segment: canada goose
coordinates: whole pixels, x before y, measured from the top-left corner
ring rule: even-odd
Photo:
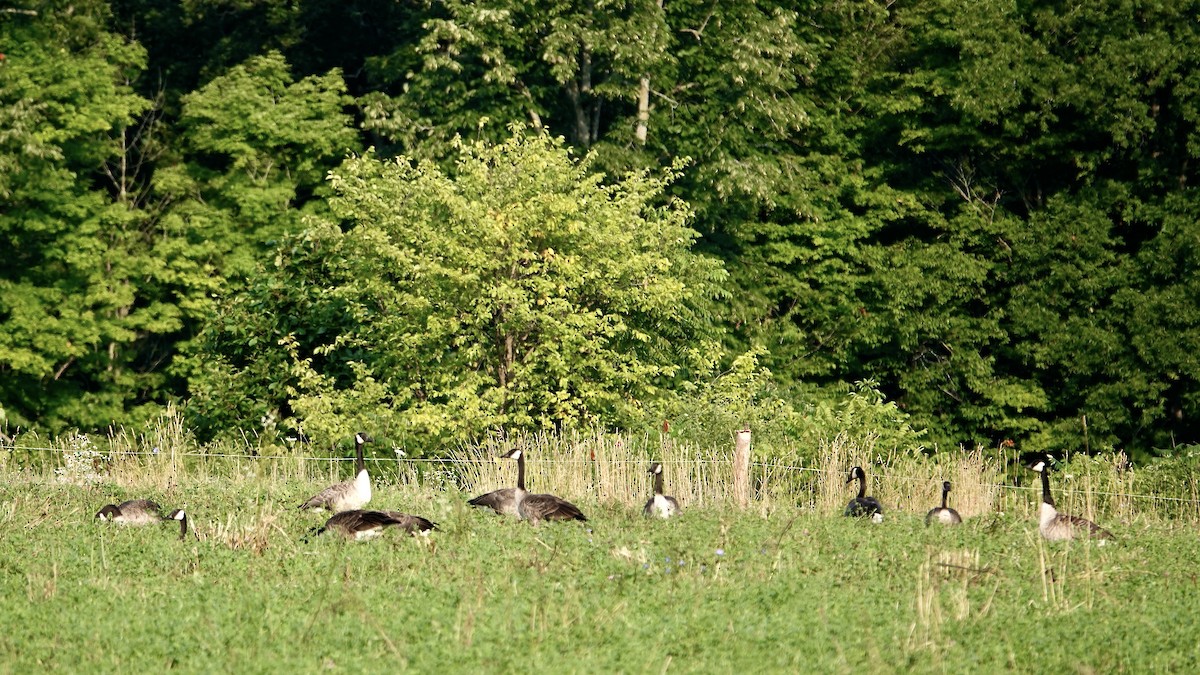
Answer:
[[[523,451],[519,449],[514,449],[498,457],[505,459],[516,459],[518,467],[517,488],[503,488],[476,497],[468,501],[469,505],[479,507],[490,508],[498,514],[521,518],[518,506],[528,493],[525,488],[525,467]]]
[[[321,535],[327,530],[358,541],[369,539],[379,536],[386,528],[395,526],[404,527],[408,524],[405,519],[394,517],[387,512],[353,509],[339,512],[330,517],[323,526],[313,529],[314,535]]]
[[[859,489],[857,497],[848,503],[844,512],[844,516],[851,517],[869,517],[875,522],[883,522],[883,507],[875,498],[866,495],[866,476],[864,470],[858,466],[854,466],[851,471],[846,485],[858,479],[859,483]]]
[[[371,500],[372,494],[370,478],[365,465],[363,450],[363,445],[374,440],[362,431],[355,435],[356,477],[352,480],[340,482],[325,489],[301,505],[299,510],[326,510],[336,513],[343,511],[360,509]]]
[[[942,502],[940,507],[935,507],[928,512],[924,522],[927,526],[934,522],[946,525],[954,525],[963,523],[961,517],[956,510],[947,506],[947,498],[948,494],[951,490],[951,483],[944,480],[942,488]]]
[[[172,520],[180,522],[180,540],[184,539],[187,532],[187,518],[184,509],[176,509],[165,515],[161,507],[153,501],[142,499],[124,501],[120,505],[107,504],[98,511],[94,518],[104,521],[110,521],[125,525],[141,525],[154,524]]]
[[[673,497],[664,495],[663,465],[658,462],[653,462],[647,472],[654,476],[654,496],[646,502],[643,511],[644,515],[650,517],[656,516],[665,519],[679,514],[680,508],[677,500]]]
[[[1097,545],[1104,545],[1105,540],[1114,538],[1111,533],[1092,522],[1083,518],[1059,513],[1056,508],[1050,489],[1047,461],[1044,457],[1033,462],[1028,468],[1041,474],[1042,490],[1042,501],[1039,514],[1039,529],[1043,537],[1049,541],[1059,541],[1080,538],[1093,538],[1098,539]]]
[[[543,520],[574,520],[587,521],[586,516],[573,504],[555,495],[546,493],[536,494],[531,494],[524,491],[524,479],[523,472],[524,452],[518,454],[519,478],[518,489],[522,491],[517,506],[518,517],[536,526]]]

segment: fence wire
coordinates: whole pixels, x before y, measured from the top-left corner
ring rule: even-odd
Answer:
[[[254,461],[303,461],[333,463],[356,462],[354,457],[343,457],[300,455],[277,455],[199,452],[139,451],[102,450],[86,448],[76,450],[43,446],[27,446],[11,444],[0,444],[0,450],[9,451],[47,452],[60,454],[89,451],[108,457],[118,456],[153,457],[161,456],[238,459]],[[395,457],[364,457],[364,461],[379,464],[413,464],[474,465],[491,463],[494,458],[484,457],[476,459],[459,457],[439,458],[412,458],[404,456],[398,449]],[[1172,496],[1077,489],[1061,485],[1057,488],[1062,494],[1086,493],[1102,496],[1200,505],[1200,500]],[[814,467],[766,462],[751,462],[749,466],[766,470],[803,473],[845,475],[846,471],[835,471]],[[731,459],[698,458],[686,459],[665,459],[658,460],[665,464],[732,464]],[[1022,492],[1038,492],[1041,488],[1035,485],[1021,486],[1002,483],[974,483],[981,487],[986,485],[1003,490]],[[595,459],[538,458],[538,463],[586,465],[596,463]],[[909,482],[927,481],[928,477],[879,472],[876,474],[887,479]],[[604,462],[617,465],[645,465],[646,459],[617,459]]]

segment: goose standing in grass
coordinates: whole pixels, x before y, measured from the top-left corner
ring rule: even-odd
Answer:
[[[499,514],[520,518],[519,505],[528,493],[525,488],[525,468],[523,451],[519,449],[514,449],[498,457],[505,459],[513,459],[517,461],[518,471],[517,488],[502,488],[476,497],[468,501],[469,505],[477,507],[489,508]]]
[[[336,513],[344,511],[360,509],[371,500],[372,492],[370,478],[366,468],[363,452],[363,445],[374,440],[362,431],[355,435],[356,473],[355,479],[338,483],[327,488],[311,498],[299,507],[300,510],[326,510]]]
[[[954,525],[962,523],[962,519],[956,510],[947,506],[948,495],[951,490],[951,483],[944,480],[942,488],[942,502],[940,507],[935,507],[928,512],[924,522],[927,526],[934,522],[945,525]]]
[[[851,517],[869,517],[875,522],[883,522],[883,506],[873,497],[866,495],[866,476],[864,470],[858,466],[854,466],[851,471],[846,485],[858,479],[859,487],[857,497],[851,500],[847,505],[844,512],[844,516]]]
[[[1028,468],[1040,474],[1042,486],[1042,500],[1039,513],[1039,531],[1047,541],[1058,541],[1082,538],[1093,538],[1099,540],[1096,545],[1104,545],[1106,540],[1114,538],[1111,533],[1088,520],[1080,517],[1058,513],[1050,490],[1048,461],[1045,457],[1031,463]]]
[[[676,499],[664,494],[663,465],[658,462],[653,462],[648,471],[654,478],[654,496],[646,502],[643,511],[644,515],[650,517],[668,518],[678,515],[680,511],[680,507]]]
[[[324,525],[313,530],[313,534],[320,535],[327,531],[331,531],[344,537],[358,541],[379,537],[387,527],[399,527],[407,529],[414,526],[408,518],[401,514],[396,517],[387,512],[368,510],[353,509],[339,512],[329,518]]]
[[[125,525],[142,525],[155,524],[170,521],[178,521],[180,525],[180,540],[184,539],[186,535],[188,526],[186,512],[182,509],[176,509],[167,514],[163,510],[156,502],[143,499],[124,501],[120,505],[107,504],[98,511],[94,518],[104,521],[110,521]]]

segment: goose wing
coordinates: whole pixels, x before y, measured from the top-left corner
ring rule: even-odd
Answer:
[[[327,530],[331,530],[348,537],[357,537],[366,533],[382,531],[386,527],[400,524],[400,521],[385,512],[357,510],[346,510],[331,516],[317,533],[319,534]]]
[[[883,509],[879,502],[872,497],[863,497],[851,500],[848,504],[844,512],[844,516],[855,517],[868,516],[872,516],[883,513]]]
[[[1095,523],[1082,517],[1060,514],[1058,517],[1065,520],[1066,524],[1071,528],[1086,536],[1102,539],[1114,539],[1113,535],[1107,530],[1099,526]]]
[[[500,489],[475,497],[467,502],[471,506],[489,508],[501,515],[519,517],[519,505],[526,493],[518,487]]]
[[[161,515],[162,509],[158,503],[147,499],[134,499],[125,501],[118,505],[118,509],[124,514],[145,513],[152,513],[156,515]]]
[[[159,504],[153,501],[145,499],[136,499],[123,502],[117,507],[120,512],[120,519],[126,523],[141,524],[158,522],[163,519],[162,510]]]
[[[530,494],[520,501],[519,508],[521,517],[534,523],[544,520],[574,520],[587,521],[586,517],[576,506],[561,498],[551,494]]]
[[[299,510],[320,509],[326,509],[332,511],[338,511],[337,505],[344,501],[354,490],[355,486],[353,481],[343,481],[326,488],[299,506]]]

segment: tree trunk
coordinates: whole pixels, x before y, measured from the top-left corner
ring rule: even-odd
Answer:
[[[574,143],[584,148],[588,148],[593,140],[591,132],[593,107],[590,100],[592,91],[591,74],[592,65],[589,52],[585,48],[580,49],[578,77],[567,84],[567,93],[572,105],[574,116]]]
[[[641,78],[638,96],[638,105],[636,135],[636,139],[639,144],[644,146],[647,140],[648,134],[649,104],[650,81],[648,77]]]
[[[638,144],[644,146],[648,138],[649,103],[650,95],[650,79],[648,74],[641,78],[639,88],[637,103],[637,124],[635,133]],[[658,0],[658,7],[661,11],[663,7],[663,0]]]

